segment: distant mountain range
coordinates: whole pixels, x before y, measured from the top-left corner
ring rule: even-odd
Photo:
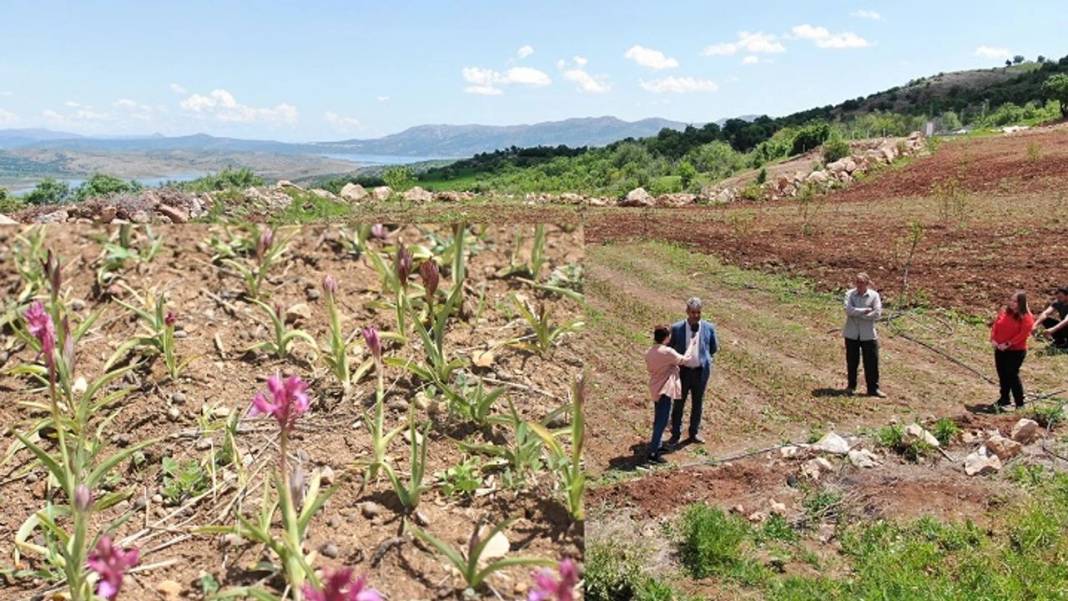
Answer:
[[[420,125],[382,138],[363,140],[357,139],[317,144],[337,152],[382,155],[464,157],[514,146],[520,147],[565,145],[573,147],[588,146],[601,146],[630,137],[637,138],[655,135],[663,128],[682,130],[688,124],[659,118],[651,118],[629,122],[610,116],[578,118],[532,124],[503,126],[473,125]]]
[[[513,146],[523,147],[544,145],[601,146],[630,137],[637,138],[655,135],[663,128],[682,129],[688,124],[659,118],[652,118],[631,122],[612,117],[590,117],[522,125],[500,126],[478,125],[421,125],[377,139],[355,139],[329,142],[289,143],[267,140],[249,140],[200,134],[170,137],[158,134],[146,136],[103,136],[93,137],[44,129],[0,129],[0,149],[42,149],[88,151],[145,152],[158,151],[259,152],[281,154],[320,154],[324,153],[454,158],[460,158]]]

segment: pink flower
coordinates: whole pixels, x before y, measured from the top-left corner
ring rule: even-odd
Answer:
[[[528,596],[528,601],[574,601],[574,590],[578,583],[579,579],[578,567],[572,559],[566,558],[559,563],[558,569],[560,576],[559,581],[555,578],[552,570],[546,569],[533,573],[534,585]]]
[[[172,311],[168,311],[164,319],[165,326],[172,327],[176,324],[177,319],[177,315]]]
[[[385,239],[387,236],[387,231],[384,225],[380,223],[377,223],[371,226],[371,236],[377,239]]]
[[[45,309],[43,303],[36,301],[25,311],[25,318],[30,334],[37,338],[41,345],[42,352],[48,365],[52,365],[56,341],[55,327],[52,318]]]
[[[295,425],[296,419],[309,408],[309,399],[306,393],[307,385],[299,376],[293,376],[283,379],[278,375],[267,378],[267,387],[273,400],[269,400],[262,392],[258,393],[253,397],[249,415],[255,417],[262,415],[273,415],[283,430],[290,430]]]
[[[423,281],[428,297],[432,298],[436,292],[440,281],[440,273],[437,265],[432,259],[422,262],[420,269],[420,276]]]
[[[377,590],[368,588],[364,577],[353,578],[351,569],[343,568],[326,575],[323,587],[320,591],[309,584],[304,585],[303,590],[306,601],[382,601],[382,596]]]
[[[125,572],[140,563],[139,552],[136,548],[123,550],[113,546],[111,538],[105,535],[100,538],[95,549],[90,554],[87,561],[88,567],[101,576],[97,586],[97,594],[107,600],[111,601],[116,598],[120,590]]]
[[[375,327],[369,326],[361,329],[362,334],[366,343],[376,362],[381,362],[382,348],[378,333]]]

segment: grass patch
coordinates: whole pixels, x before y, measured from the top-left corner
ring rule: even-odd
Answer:
[[[588,601],[619,601],[623,600],[646,601],[697,601],[697,598],[680,592],[669,584],[646,573],[644,563],[633,549],[610,543],[598,543],[589,545],[586,550],[583,576],[584,584],[584,598]]]
[[[694,504],[686,509],[679,524],[680,543],[679,548],[681,561],[689,574],[698,579],[718,576],[750,586],[758,584],[767,578],[767,572],[761,565],[743,555],[743,542],[752,535],[750,526],[743,518],[726,514],[722,510],[703,504]]]

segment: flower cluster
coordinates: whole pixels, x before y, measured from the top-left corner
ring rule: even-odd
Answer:
[[[89,555],[87,563],[90,569],[98,574],[100,578],[97,587],[97,594],[108,601],[114,600],[120,591],[124,576],[127,570],[139,564],[140,560],[139,550],[135,548],[124,550],[113,545],[111,538],[105,535],[100,538],[94,551]]]
[[[359,577],[354,579],[352,569],[342,568],[328,575],[324,580],[323,588],[319,590],[309,584],[305,584],[303,590],[306,601],[382,601],[382,595],[376,590],[368,587],[365,578]]]
[[[299,416],[306,412],[309,406],[309,399],[307,395],[307,384],[298,376],[292,376],[284,379],[277,374],[267,379],[267,387],[274,402],[261,392],[256,394],[252,400],[252,405],[249,411],[250,416],[255,417],[263,415],[271,415],[277,420],[281,429],[285,431],[291,430]]]
[[[579,580],[578,566],[571,558],[565,558],[558,565],[559,579],[554,576],[552,570],[546,569],[533,573],[534,585],[528,596],[528,601],[573,601],[575,597],[574,590]]]
[[[36,301],[25,311],[25,317],[30,334],[37,338],[41,345],[42,352],[48,366],[52,368],[56,341],[56,335],[54,323],[41,301]]]

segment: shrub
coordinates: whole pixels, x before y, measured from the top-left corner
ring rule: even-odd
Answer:
[[[680,553],[682,563],[694,578],[704,578],[716,575],[725,575],[744,562],[742,554],[741,546],[749,532],[749,525],[741,518],[728,515],[719,509],[703,504],[694,504],[687,508],[681,519],[680,530],[681,534]]]
[[[1044,96],[1048,99],[1059,103],[1059,108],[1062,118],[1068,118],[1068,74],[1061,73],[1049,77],[1043,84],[1041,89]]]
[[[960,427],[951,419],[943,417],[936,422],[932,429],[932,434],[939,442],[943,446],[947,445],[960,434]]]
[[[756,184],[764,184],[767,180],[767,171],[766,167],[762,167],[758,173],[756,180]]]
[[[179,187],[190,191],[201,192],[220,191],[237,189],[243,190],[249,187],[264,185],[264,180],[258,176],[251,170],[247,168],[226,168],[216,174],[210,174],[201,178],[180,184]]]
[[[46,178],[37,184],[35,188],[24,199],[27,204],[37,205],[48,204],[58,204],[66,201],[70,195],[70,186],[65,182],[61,182],[53,178]]]
[[[9,194],[5,188],[0,188],[0,213],[11,213],[20,210],[25,204],[21,199]]]
[[[850,155],[850,144],[838,134],[834,134],[827,139],[823,146],[823,158],[826,163],[831,163]]]
[[[801,154],[818,147],[826,141],[830,134],[830,128],[828,124],[820,122],[807,125],[799,129],[793,140],[791,148],[791,155],[796,155]]]
[[[115,194],[137,192],[143,187],[137,182],[123,180],[114,176],[100,173],[96,173],[74,191],[74,200],[79,201],[97,197],[107,197]]]

